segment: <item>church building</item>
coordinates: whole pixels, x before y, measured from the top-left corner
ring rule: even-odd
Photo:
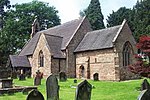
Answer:
[[[100,80],[107,80],[118,81],[123,80],[130,79],[134,78],[132,73],[129,72],[127,68],[128,65],[134,63],[135,59],[134,58],[134,54],[136,53],[136,49],[135,45],[136,43],[131,31],[125,19],[121,25],[99,30],[92,31],[91,26],[87,18],[83,17],[78,19],[67,22],[61,25],[56,26],[45,30],[39,31],[39,24],[36,18],[32,26],[32,30],[31,37],[27,44],[26,44],[18,55],[10,55],[11,59],[10,60],[12,67],[17,68],[31,68],[32,77],[35,77],[37,71],[39,70],[43,73],[43,77],[46,78],[51,74],[57,75],[61,72],[65,72],[67,75],[67,77],[72,77],[81,78],[92,79],[96,77]],[[19,63],[21,64],[14,64]]]

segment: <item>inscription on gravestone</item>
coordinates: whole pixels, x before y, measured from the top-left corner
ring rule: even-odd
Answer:
[[[84,80],[84,81],[80,83],[77,87],[75,100],[90,100],[91,98],[92,85],[90,83],[89,84],[87,80]]]
[[[47,96],[47,100],[59,100],[59,89],[58,82],[57,78],[53,75],[51,75],[47,78],[46,83],[46,88]]]
[[[35,89],[28,94],[30,95],[28,95],[26,100],[44,100],[44,99],[43,95],[37,90]]]

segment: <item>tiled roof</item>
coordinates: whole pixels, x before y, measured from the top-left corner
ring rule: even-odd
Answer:
[[[113,41],[119,30],[121,26],[122,25],[117,25],[119,26],[115,26],[113,27],[100,30],[92,31],[93,32],[88,32],[78,46],[75,51],[76,52],[86,51],[95,50],[109,48],[113,47]]]
[[[27,60],[27,56],[23,56],[13,55],[8,56],[10,57],[10,59],[12,67],[31,67],[31,66],[28,59]]]
[[[68,41],[69,43],[72,37],[75,33],[78,28],[84,19],[85,18],[80,18],[66,23],[64,23],[64,24],[53,27],[46,30],[41,31],[35,34],[35,36],[29,40],[29,41],[24,47],[20,53],[19,55],[21,56],[28,55],[32,55],[34,51],[38,41],[41,34],[42,33],[52,35],[58,36],[62,37],[62,43],[60,43],[61,45],[61,50],[64,50],[66,47],[68,43]]]
[[[62,52],[61,50],[61,46],[62,40],[64,38],[57,36],[46,34],[45,34],[45,37],[50,50],[54,58],[65,58],[65,57]]]
[[[56,26],[52,28],[49,28],[49,29],[38,32],[37,34],[40,33],[44,33],[52,35],[54,35],[58,36],[63,37],[62,46],[61,44],[61,49],[65,49],[67,45],[67,44],[70,40],[71,38],[74,34],[82,22],[84,18],[78,18],[80,19],[73,20],[65,23],[61,25]]]

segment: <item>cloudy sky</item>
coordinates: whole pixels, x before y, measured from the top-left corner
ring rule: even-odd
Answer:
[[[50,6],[54,6],[59,11],[58,15],[60,16],[61,22],[62,23],[75,19],[76,19],[80,16],[79,15],[80,10],[82,10],[88,7],[88,6],[90,2],[90,0],[40,0],[38,1],[48,2]],[[124,6],[128,8],[131,8],[136,4],[137,0],[100,0],[100,1],[102,12],[103,13],[105,20],[109,14],[112,13],[112,9],[114,11],[117,11],[120,7],[124,7]],[[13,4],[20,3],[18,4],[30,2],[33,0],[10,0],[11,4]],[[106,19],[105,22],[106,24]]]

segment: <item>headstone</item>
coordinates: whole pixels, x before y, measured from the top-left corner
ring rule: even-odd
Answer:
[[[28,95],[26,100],[44,100],[44,99],[43,95],[37,90],[35,89],[28,94],[30,95]]]
[[[147,90],[143,90],[138,97],[138,100],[150,100],[150,90],[145,89]]]
[[[148,79],[144,79],[141,85],[141,91],[146,89],[150,89],[150,85],[148,81],[146,80]]]
[[[91,100],[91,95],[92,85],[86,80],[84,80],[84,81],[80,83],[77,87],[75,100]]]
[[[34,80],[34,85],[41,85],[41,79],[43,78],[43,74],[38,70],[36,73],[36,76]]]
[[[95,73],[93,76],[94,81],[98,81],[99,79],[98,73]]]
[[[77,79],[74,79],[74,83],[77,83]]]
[[[46,83],[46,88],[47,96],[47,100],[59,100],[59,89],[58,82],[57,78],[53,75],[51,75],[47,78]]]
[[[20,81],[25,80],[26,80],[25,75],[24,74],[20,74],[19,76],[19,80],[22,80]]]
[[[59,81],[66,81],[67,80],[67,76],[65,72],[60,72],[59,75]]]

